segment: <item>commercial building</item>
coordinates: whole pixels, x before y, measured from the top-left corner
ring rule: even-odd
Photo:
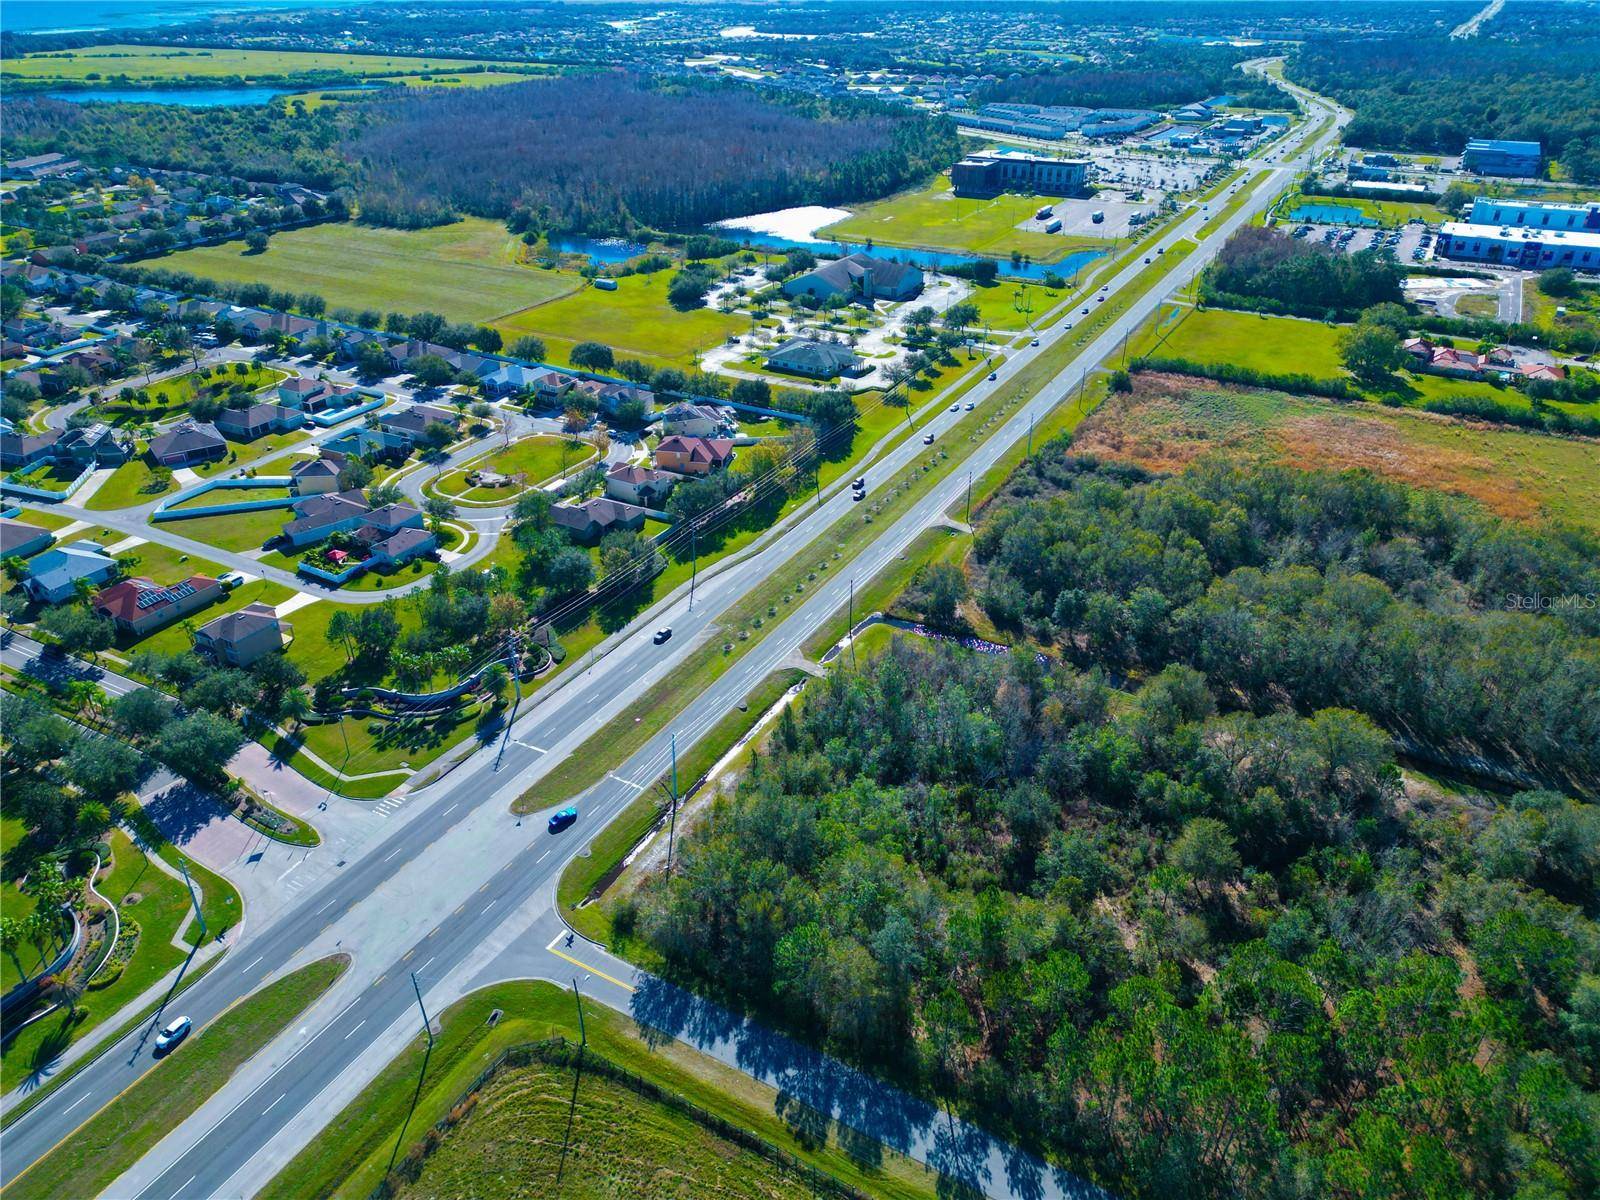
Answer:
[[[1568,204],[1521,200],[1509,201],[1480,196],[1475,198],[1469,219],[1470,224],[1521,227],[1570,231],[1577,230],[1600,231],[1600,203]]]
[[[1455,222],[1442,224],[1436,244],[1436,253],[1441,257],[1467,261],[1505,264],[1529,270],[1541,270],[1561,266],[1583,271],[1600,271],[1600,230],[1562,230]]]
[[[1465,147],[1461,161],[1462,169],[1482,175],[1512,177],[1531,177],[1539,174],[1542,159],[1541,144],[1537,142],[1490,139],[1470,139]]]
[[[805,294],[822,301],[836,295],[869,303],[879,300],[900,301],[912,299],[920,294],[923,286],[923,272],[915,266],[862,253],[852,253],[785,281],[781,289],[790,298]]]
[[[952,187],[958,197],[989,197],[1007,191],[1066,196],[1081,194],[1086,188],[1090,163],[1089,159],[1066,159],[1007,152],[986,152],[968,155],[951,168]]]

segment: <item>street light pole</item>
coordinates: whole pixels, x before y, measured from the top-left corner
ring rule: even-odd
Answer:
[[[666,872],[670,878],[674,857],[675,839],[675,821],[678,798],[678,782],[676,762],[676,736],[674,732],[671,736],[671,793],[669,813],[669,845]]]
[[[586,1029],[577,978],[573,977],[572,984],[580,1029],[580,1049],[586,1046]]]
[[[416,972],[410,972],[418,1004],[423,1018],[424,1030],[428,1040],[428,1046],[430,1054],[434,1044],[434,1036],[431,1029],[431,1023],[425,1008]]]
[[[196,945],[203,944],[208,931],[201,911],[201,907],[191,878],[187,870],[184,858],[179,855],[179,863],[190,898],[195,916],[200,928],[200,938]]]
[[[691,588],[689,596],[689,607],[692,611],[694,600],[697,575],[697,532],[698,518],[693,518],[690,523],[692,556],[691,575]]]
[[[970,469],[967,474],[966,504],[965,515],[965,523],[970,526],[971,508],[972,474]]]
[[[855,648],[854,621],[854,580],[852,575],[849,581],[849,600],[847,636],[850,640],[851,664],[853,670],[857,664]]]

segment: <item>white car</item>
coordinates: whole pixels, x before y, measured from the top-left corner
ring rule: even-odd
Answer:
[[[167,1053],[187,1036],[192,1028],[192,1020],[186,1016],[179,1016],[159,1032],[155,1040],[154,1049],[158,1056]]]
[[[1040,345],[1040,340],[1037,336],[1031,339],[1031,346],[1036,347]]]
[[[952,404],[949,409],[951,413],[959,411],[959,402]]]

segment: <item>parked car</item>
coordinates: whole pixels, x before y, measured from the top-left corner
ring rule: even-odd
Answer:
[[[155,1056],[162,1056],[169,1052],[187,1036],[192,1028],[192,1020],[186,1016],[180,1016],[171,1022],[158,1033],[154,1045]]]
[[[550,816],[548,823],[549,832],[554,833],[558,832],[575,822],[579,811],[574,807],[568,807],[559,810]]]

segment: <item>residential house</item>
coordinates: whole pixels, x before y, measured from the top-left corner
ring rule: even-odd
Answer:
[[[654,393],[648,388],[639,385],[596,381],[600,385],[594,393],[601,412],[610,415],[615,415],[620,405],[631,400],[639,400],[643,405],[644,413],[648,416],[654,406]]]
[[[873,302],[910,300],[921,294],[923,286],[923,272],[915,266],[857,252],[829,262],[783,282],[782,293],[791,298],[806,294],[819,301],[839,296],[851,301]]]
[[[654,457],[657,468],[678,473],[703,476],[726,467],[734,459],[732,439],[712,439],[674,435],[663,439],[656,448]]]
[[[533,390],[538,376],[542,373],[538,369],[526,367],[515,363],[494,363],[493,369],[479,376],[480,383],[491,398],[502,398]]]
[[[308,409],[311,401],[330,390],[330,385],[324,380],[297,376],[282,381],[277,387],[278,403],[285,407],[300,410]]]
[[[347,460],[342,455],[325,453],[321,456],[303,460],[292,467],[290,473],[293,489],[298,495],[305,496],[326,494],[337,490],[339,478]]]
[[[147,578],[135,577],[122,580],[100,591],[94,598],[92,604],[95,611],[112,621],[119,632],[132,637],[143,637],[172,622],[208,606],[223,595],[223,588],[215,578],[197,574],[169,586],[160,585]]]
[[[815,379],[824,380],[844,375],[858,375],[867,367],[850,347],[842,344],[806,338],[791,338],[767,355],[766,364],[771,369]]]
[[[377,427],[357,426],[322,444],[324,451],[356,458],[392,461],[403,460],[412,450],[412,439],[407,435]]]
[[[248,667],[268,654],[281,650],[285,642],[285,633],[290,627],[280,621],[272,607],[256,601],[236,611],[217,617],[194,631],[194,643],[196,651],[216,663],[236,667]]]
[[[638,530],[642,527],[647,514],[642,507],[606,498],[593,498],[578,504],[555,504],[550,511],[553,524],[566,532],[573,541],[585,545],[593,545],[610,533],[620,530]]]
[[[5,178],[35,180],[68,173],[80,168],[80,162],[57,151],[8,161],[2,165]]]
[[[49,462],[86,468],[90,466],[115,466],[127,460],[128,446],[108,425],[97,423],[93,425],[64,431],[51,430],[43,434],[0,433],[0,467],[12,470],[29,467],[41,462]]]
[[[27,573],[21,584],[31,599],[54,605],[75,596],[79,581],[92,585],[99,585],[115,577],[119,569],[116,560],[107,554],[101,545],[84,539],[46,550],[29,560]]]
[[[324,539],[335,533],[352,531],[361,524],[371,510],[364,493],[353,490],[313,495],[297,501],[291,506],[295,516],[282,527],[282,537],[292,547],[302,547]]]
[[[294,430],[304,426],[306,419],[304,413],[296,409],[269,402],[262,402],[238,409],[226,408],[215,419],[215,426],[223,435],[236,441],[248,442],[269,434]]]
[[[26,558],[47,548],[54,542],[54,534],[48,530],[28,523],[10,518],[0,517],[0,560],[12,558]]]
[[[414,404],[404,409],[379,414],[379,426],[390,432],[400,434],[414,442],[434,423],[444,424],[453,433],[458,429],[459,415],[453,410],[425,404]]]
[[[664,472],[628,463],[617,463],[607,471],[605,493],[609,498],[628,504],[659,509],[676,483],[676,478]]]
[[[1538,363],[1531,363],[1523,366],[1520,370],[1521,377],[1530,382],[1542,382],[1557,383],[1565,381],[1567,377],[1566,368],[1557,365]]]
[[[182,467],[221,458],[227,454],[227,443],[214,425],[185,419],[168,431],[151,439],[148,448],[148,456],[157,464],[172,467]]]
[[[59,431],[50,431],[43,434],[21,434],[9,432],[0,434],[0,466],[10,471],[32,466],[40,462],[53,459],[54,448],[61,435]]]
[[[370,568],[392,570],[437,549],[438,543],[437,537],[430,529],[408,526],[387,530],[375,524],[364,524],[356,529],[356,536],[366,547],[368,555],[366,565]]]
[[[575,377],[558,371],[549,370],[535,372],[532,382],[532,394],[538,402],[549,405],[557,404],[575,383]]]
[[[668,407],[662,415],[660,424],[664,435],[679,435],[696,438],[709,438],[723,431],[726,423],[723,414],[713,407],[686,403],[677,403]]]

